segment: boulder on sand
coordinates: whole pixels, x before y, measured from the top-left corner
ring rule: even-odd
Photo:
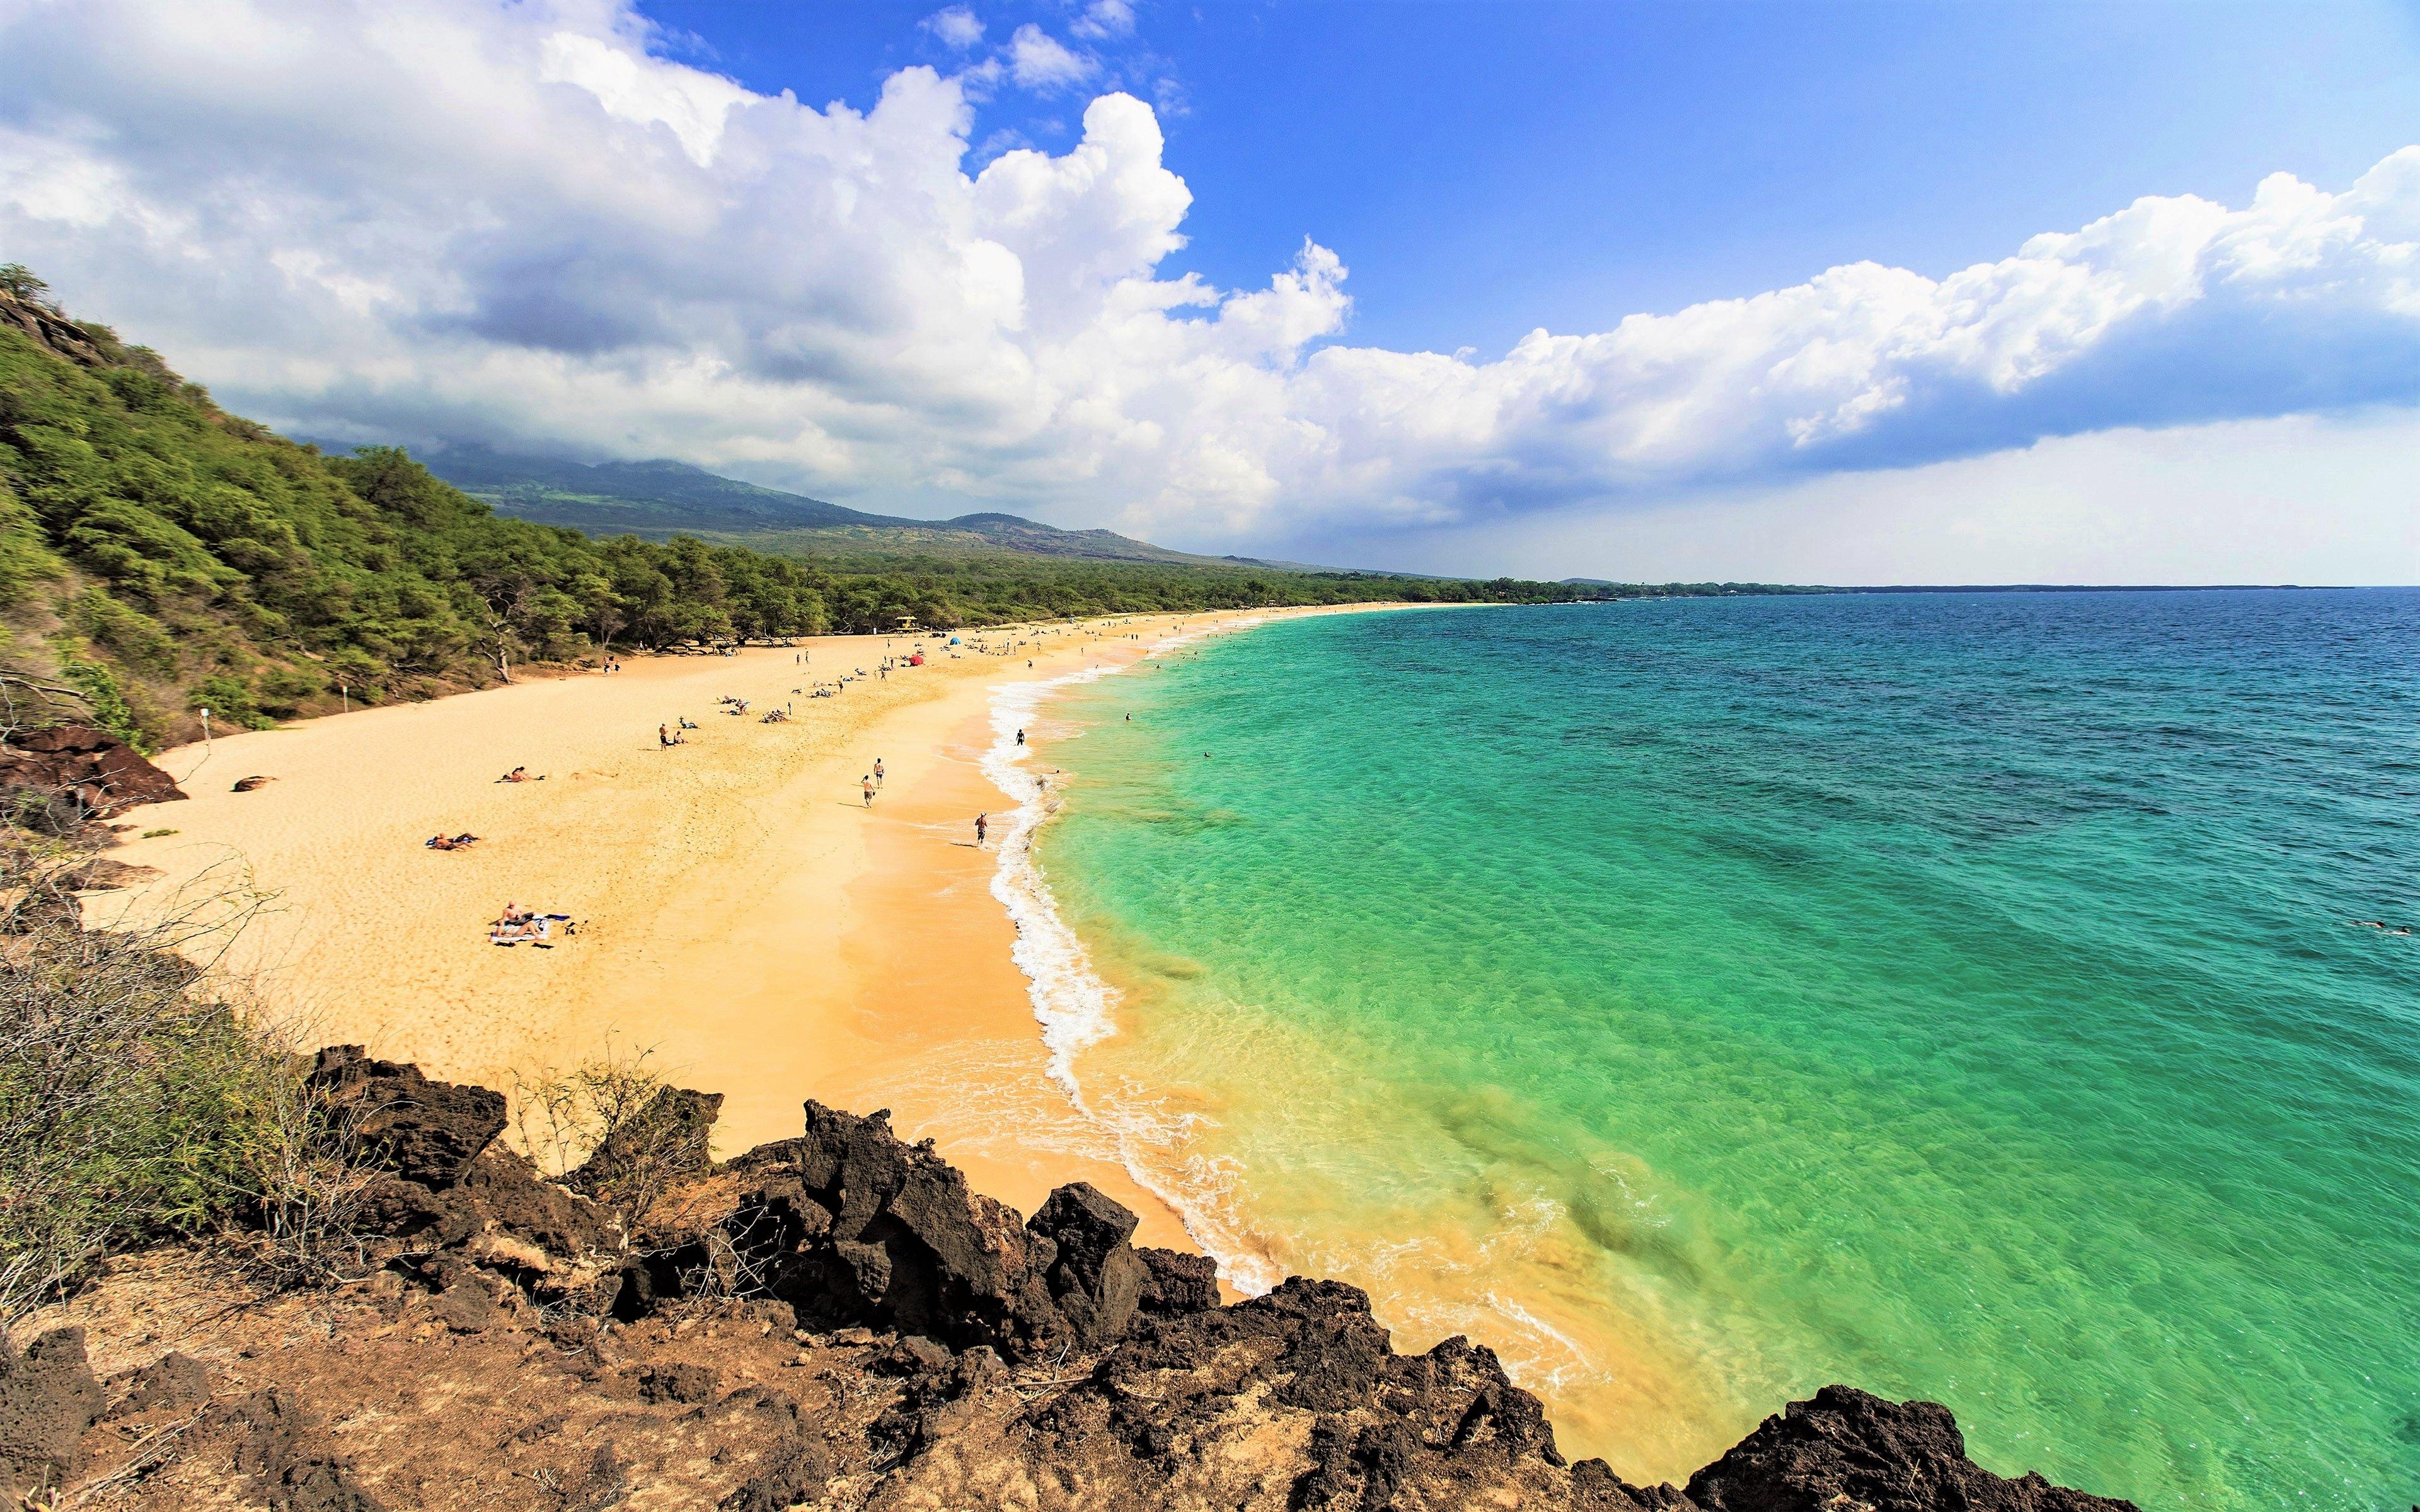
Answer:
[[[13,733],[0,743],[0,792],[16,803],[31,799],[53,810],[61,821],[113,817],[125,810],[145,803],[185,799],[171,778],[117,737],[89,725],[62,724]]]

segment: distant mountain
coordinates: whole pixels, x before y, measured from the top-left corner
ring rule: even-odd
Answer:
[[[536,522],[574,527],[591,534],[634,534],[653,540],[688,532],[771,551],[949,557],[1001,554],[1109,562],[1286,567],[1292,564],[1179,552],[1102,530],[1068,531],[1008,514],[980,513],[937,521],[877,515],[727,478],[670,459],[587,464],[457,446],[424,458],[434,474],[504,513]]]
[[[803,496],[725,478],[687,464],[665,459],[590,465],[547,457],[504,454],[482,447],[451,447],[421,458],[440,478],[509,514],[542,523],[567,525],[594,533],[667,534],[686,531],[731,532],[911,525],[919,522],[864,513]]]

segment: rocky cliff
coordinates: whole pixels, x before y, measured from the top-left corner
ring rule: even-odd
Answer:
[[[1086,1184],[1061,1187],[1030,1219],[977,1193],[928,1146],[902,1143],[886,1123],[807,1103],[801,1135],[710,1165],[705,1137],[720,1100],[663,1091],[627,1137],[558,1182],[497,1147],[504,1100],[346,1049],[323,1053],[314,1076],[381,1167],[360,1213],[368,1237],[346,1283],[269,1295],[207,1248],[151,1251],[121,1259],[0,1364],[0,1469],[23,1495],[148,1508],[265,1506],[287,1512],[472,1507],[1182,1508],[1309,1509],[1574,1508],[1630,1512],[2114,1512],[2130,1504],[1978,1468],[1947,1411],[1831,1385],[1773,1417],[1683,1487],[1629,1485],[1598,1459],[1566,1463],[1537,1398],[1512,1383],[1490,1350],[1458,1337],[1404,1356],[1353,1287],[1295,1277],[1266,1296],[1223,1306],[1204,1258],[1131,1245],[1135,1216]],[[654,1220],[626,1242],[607,1196],[644,1176]]]

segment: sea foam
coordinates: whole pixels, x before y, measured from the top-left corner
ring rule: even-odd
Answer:
[[[1189,1236],[1215,1260],[1231,1287],[1252,1296],[1273,1289],[1285,1272],[1253,1242],[1235,1213],[1234,1196],[1239,1172],[1231,1162],[1187,1152],[1199,1116],[1171,1113],[1140,1087],[1096,1094],[1078,1079],[1075,1062],[1083,1050],[1117,1034],[1118,992],[1097,973],[1083,944],[1065,920],[1032,850],[1033,838],[1053,810],[1037,777],[1025,766],[1032,747],[1017,742],[1017,732],[1032,730],[1042,706],[1055,694],[1125,670],[1126,664],[1102,663],[1049,679],[1001,685],[989,703],[994,739],[980,762],[981,771],[1016,804],[1001,835],[991,889],[1017,930],[1012,957],[1029,980],[1029,995],[1047,1055],[1047,1071],[1082,1117],[1114,1141],[1121,1164],[1136,1182],[1172,1209]],[[1197,630],[1167,638],[1143,659],[1148,661],[1213,632]],[[1249,628],[1261,619],[1236,621],[1222,628]]]

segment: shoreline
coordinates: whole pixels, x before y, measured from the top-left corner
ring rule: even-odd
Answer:
[[[158,758],[192,796],[139,810],[139,826],[176,833],[124,841],[111,856],[164,875],[86,903],[96,922],[240,885],[272,894],[225,960],[282,1016],[445,1077],[498,1085],[608,1053],[647,1051],[660,1074],[726,1093],[719,1140],[737,1149],[796,1133],[799,1096],[892,1112],[902,1133],[931,1138],[978,1186],[1028,1211],[1063,1181],[1088,1180],[1142,1215],[1141,1242],[1196,1248],[1167,1203],[1137,1183],[1118,1150],[1049,1078],[1012,922],[990,890],[996,857],[970,845],[972,814],[1000,804],[982,769],[994,701],[1005,692],[1125,666],[1174,635],[1383,605],[1102,620],[969,632],[954,658],[939,636],[827,637],[721,657],[634,658],[624,672],[551,678],[235,735]],[[550,951],[489,946],[484,927],[504,899],[575,917],[581,929]],[[907,651],[920,640],[936,655],[924,668],[861,681],[831,700],[793,699],[789,689]],[[649,727],[680,713],[701,725],[683,748],[659,750]],[[426,836],[467,830],[486,838],[465,853],[426,850]],[[870,812],[855,790],[877,755],[888,777]],[[711,712],[725,694],[753,701],[745,717]],[[500,785],[494,776],[518,764],[547,780]],[[759,712],[794,701],[793,722],[764,726]],[[271,778],[255,793],[228,792],[238,777]],[[1015,642],[1016,656],[975,654]]]
[[[1221,1292],[1232,1299],[1267,1295],[1295,1274],[1329,1275],[1364,1289],[1378,1319],[1405,1348],[1425,1349],[1454,1335],[1487,1341],[1518,1384],[1546,1399],[1572,1451],[1610,1458],[1628,1473],[1666,1475],[1704,1457],[1739,1431],[1734,1410],[1653,1325],[1650,1312],[1632,1311],[1590,1292],[1547,1211],[1531,1206],[1506,1237],[1471,1227],[1461,1212],[1391,1213],[1394,1223],[1353,1227],[1350,1214],[1328,1211],[1306,1231],[1271,1219],[1247,1165],[1218,1142],[1221,1125],[1249,1128],[1251,1116],[1174,1066],[1154,1061],[1140,1030],[1164,990],[1107,939],[1099,954],[1076,934],[1039,865],[1016,866],[1005,848],[993,889],[1021,924],[1016,949],[1053,1053],[1052,1074],[1086,1119],[1109,1134],[1125,1173],[1180,1224],[1187,1243],[1217,1261]],[[1004,793],[1027,781],[1026,763],[1049,766],[1062,740],[1080,739],[1092,725],[1050,717],[1059,696],[1103,675],[1096,672],[1005,687],[995,692],[995,780]],[[1163,642],[1148,655],[1196,649],[1208,631]],[[1072,792],[1085,779],[1080,751],[1063,779]],[[1048,821],[1046,813],[1011,832],[1019,843]],[[1009,745],[1018,725],[1029,726],[1028,755]]]
[[[1226,1224],[1144,1157],[1150,1132],[1088,1095],[1077,1072],[1077,1059],[1086,1049],[1120,1033],[1115,1011],[1124,995],[1094,964],[1089,950],[1062,914],[1047,877],[1031,855],[1034,839],[1055,811],[1024,765],[1050,733],[1042,722],[1061,694],[1208,638],[1257,627],[1264,618],[1168,635],[1125,663],[1072,672],[1042,682],[1001,686],[991,692],[992,744],[980,764],[986,779],[1017,805],[1001,839],[989,889],[1016,930],[1011,956],[1027,980],[1032,1019],[1041,1025],[1048,1075],[1078,1116],[1109,1142],[1108,1149],[1135,1188],[1175,1222],[1186,1242],[1217,1261],[1221,1290],[1238,1296],[1264,1295],[1283,1278],[1267,1273]]]

